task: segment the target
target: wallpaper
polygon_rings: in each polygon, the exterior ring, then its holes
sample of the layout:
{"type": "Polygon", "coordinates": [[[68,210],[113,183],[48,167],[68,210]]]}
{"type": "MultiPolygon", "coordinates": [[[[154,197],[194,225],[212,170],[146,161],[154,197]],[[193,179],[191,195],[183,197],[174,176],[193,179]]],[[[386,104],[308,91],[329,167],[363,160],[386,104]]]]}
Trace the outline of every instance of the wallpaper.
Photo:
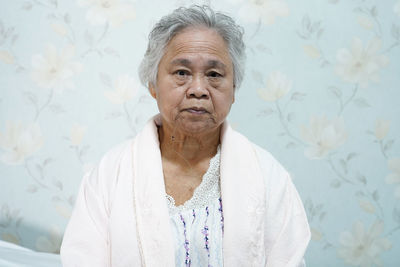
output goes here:
{"type": "Polygon", "coordinates": [[[58,253],[63,233],[71,213],[79,185],[84,173],[92,168],[105,152],[115,145],[136,135],[150,117],[157,113],[155,101],[139,82],[137,70],[147,44],[147,35],[156,21],[176,7],[193,3],[208,4],[231,15],[244,27],[247,58],[245,78],[228,119],[234,128],[273,154],[289,171],[305,205],[312,233],[312,240],[306,255],[307,266],[400,266],[400,238],[400,0],[225,0],[200,1],[178,0],[167,1],[89,0],[0,0],[0,238],[35,250],[58,253]]]}

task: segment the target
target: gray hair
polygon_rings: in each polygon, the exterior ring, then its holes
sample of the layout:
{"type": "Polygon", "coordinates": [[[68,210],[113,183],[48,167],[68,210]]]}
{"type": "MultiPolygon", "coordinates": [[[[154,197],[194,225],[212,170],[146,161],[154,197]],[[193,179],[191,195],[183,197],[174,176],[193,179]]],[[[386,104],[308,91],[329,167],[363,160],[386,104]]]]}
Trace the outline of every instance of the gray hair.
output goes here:
{"type": "Polygon", "coordinates": [[[181,31],[189,27],[206,27],[215,30],[226,42],[233,66],[234,85],[235,89],[240,87],[244,74],[245,62],[246,58],[245,51],[245,45],[243,41],[243,37],[244,31],[242,27],[236,24],[234,20],[229,16],[222,13],[213,11],[210,7],[194,5],[190,7],[181,7],[175,10],[170,14],[163,17],[153,28],[149,35],[149,40],[147,50],[141,63],[139,69],[139,76],[142,84],[147,87],[149,83],[156,85],[158,66],[165,51],[164,51],[170,40],[181,31]]]}

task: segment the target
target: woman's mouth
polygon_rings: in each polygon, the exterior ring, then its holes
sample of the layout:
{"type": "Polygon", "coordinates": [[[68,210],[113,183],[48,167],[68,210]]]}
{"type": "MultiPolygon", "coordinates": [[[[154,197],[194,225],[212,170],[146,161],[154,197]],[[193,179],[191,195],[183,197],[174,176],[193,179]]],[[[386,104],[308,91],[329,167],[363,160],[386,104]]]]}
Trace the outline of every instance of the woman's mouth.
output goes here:
{"type": "Polygon", "coordinates": [[[193,114],[203,114],[207,113],[207,110],[203,108],[191,107],[192,108],[188,108],[184,110],[186,111],[193,114]]]}

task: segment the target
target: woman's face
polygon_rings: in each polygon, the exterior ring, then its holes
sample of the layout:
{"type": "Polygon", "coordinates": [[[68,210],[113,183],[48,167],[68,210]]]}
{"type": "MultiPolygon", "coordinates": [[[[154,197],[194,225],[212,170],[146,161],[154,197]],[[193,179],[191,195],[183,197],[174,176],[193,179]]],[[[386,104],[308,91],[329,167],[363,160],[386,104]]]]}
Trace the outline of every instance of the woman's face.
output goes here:
{"type": "Polygon", "coordinates": [[[167,123],[170,128],[180,131],[185,134],[194,135],[211,132],[219,127],[225,119],[229,112],[234,99],[233,66],[226,44],[220,35],[213,30],[204,28],[192,28],[185,29],[174,37],[167,46],[159,65],[156,85],[150,84],[149,88],[152,95],[156,100],[163,120],[163,124],[167,123]]]}

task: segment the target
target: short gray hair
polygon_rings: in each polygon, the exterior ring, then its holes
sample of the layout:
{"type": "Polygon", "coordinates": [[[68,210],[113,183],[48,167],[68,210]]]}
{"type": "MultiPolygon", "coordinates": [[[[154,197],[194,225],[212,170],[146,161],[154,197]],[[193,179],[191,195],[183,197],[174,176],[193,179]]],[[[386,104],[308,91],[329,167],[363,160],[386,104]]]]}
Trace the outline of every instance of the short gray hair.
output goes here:
{"type": "Polygon", "coordinates": [[[164,54],[166,46],[173,37],[186,28],[191,27],[204,27],[214,29],[226,42],[233,66],[233,72],[235,89],[239,88],[244,76],[245,62],[246,58],[245,51],[245,45],[243,41],[243,37],[244,31],[242,27],[236,24],[234,20],[229,16],[222,13],[213,11],[210,7],[194,5],[190,7],[181,7],[175,10],[170,14],[163,17],[153,28],[149,35],[149,40],[147,50],[141,63],[139,69],[139,76],[142,84],[147,87],[149,83],[156,85],[157,76],[159,63],[164,54]]]}

